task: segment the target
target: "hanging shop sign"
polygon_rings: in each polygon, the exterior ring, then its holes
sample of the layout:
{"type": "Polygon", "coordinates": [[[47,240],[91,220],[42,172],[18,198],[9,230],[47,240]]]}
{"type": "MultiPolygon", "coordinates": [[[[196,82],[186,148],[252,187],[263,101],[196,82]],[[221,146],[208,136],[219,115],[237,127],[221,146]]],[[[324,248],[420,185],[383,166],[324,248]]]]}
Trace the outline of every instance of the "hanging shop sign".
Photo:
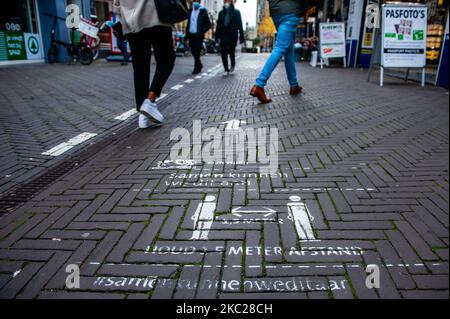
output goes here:
{"type": "Polygon", "coordinates": [[[341,22],[336,23],[320,23],[320,51],[322,59],[327,58],[341,58],[346,56],[346,49],[345,24],[341,22]]]}
{"type": "Polygon", "coordinates": [[[387,67],[425,68],[426,63],[426,43],[427,21],[427,7],[422,5],[408,4],[385,4],[382,10],[383,17],[382,24],[382,37],[381,66],[387,67]]]}

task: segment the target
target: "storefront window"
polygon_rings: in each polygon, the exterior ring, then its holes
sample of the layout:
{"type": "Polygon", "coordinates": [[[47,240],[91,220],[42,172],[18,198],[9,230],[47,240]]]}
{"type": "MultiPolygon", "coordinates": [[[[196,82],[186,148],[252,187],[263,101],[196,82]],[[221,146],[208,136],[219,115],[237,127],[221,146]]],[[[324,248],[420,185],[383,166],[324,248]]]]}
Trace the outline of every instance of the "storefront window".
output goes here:
{"type": "Polygon", "coordinates": [[[35,0],[16,0],[14,1],[7,1],[2,4],[2,9],[0,12],[0,61],[34,60],[38,60],[42,58],[42,46],[38,31],[35,6],[35,0]]]}
{"type": "Polygon", "coordinates": [[[5,1],[2,4],[2,9],[0,12],[0,31],[10,31],[36,33],[36,19],[34,7],[34,1],[30,0],[16,0],[14,1],[5,1]]]}

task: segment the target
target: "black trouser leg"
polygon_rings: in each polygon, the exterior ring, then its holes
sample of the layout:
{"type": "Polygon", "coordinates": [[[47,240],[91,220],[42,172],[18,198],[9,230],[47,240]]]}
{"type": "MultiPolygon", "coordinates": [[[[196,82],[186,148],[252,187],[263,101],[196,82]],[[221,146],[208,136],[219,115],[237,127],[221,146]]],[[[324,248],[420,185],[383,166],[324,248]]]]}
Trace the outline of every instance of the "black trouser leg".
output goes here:
{"type": "Polygon", "coordinates": [[[230,44],[229,52],[231,63],[231,67],[232,65],[233,69],[236,64],[235,51],[236,50],[235,46],[231,45],[230,44]]]}
{"type": "Polygon", "coordinates": [[[174,67],[175,55],[173,49],[171,27],[156,26],[156,27],[145,29],[137,33],[129,35],[129,40],[130,46],[133,56],[134,83],[135,89],[135,98],[138,112],[141,105],[148,96],[149,90],[151,90],[159,96],[174,67]],[[154,78],[150,89],[151,50],[153,45],[157,64],[154,78]]]}
{"type": "Polygon", "coordinates": [[[194,68],[196,71],[201,70],[202,66],[203,68],[200,57],[201,56],[202,40],[201,38],[193,37],[192,38],[191,36],[190,41],[191,52],[194,58],[195,62],[195,66],[194,68]]]}
{"type": "Polygon", "coordinates": [[[154,92],[158,97],[161,93],[163,88],[171,74],[173,70],[176,57],[174,51],[172,37],[172,31],[170,27],[160,26],[156,26],[151,29],[153,34],[152,39],[152,44],[154,52],[156,63],[156,68],[154,77],[151,86],[150,91],[154,92]]]}
{"type": "Polygon", "coordinates": [[[227,73],[229,71],[228,58],[228,45],[222,45],[221,50],[221,55],[224,68],[227,73]]]}
{"type": "Polygon", "coordinates": [[[129,35],[129,42],[133,57],[132,61],[134,76],[135,97],[137,110],[139,111],[142,104],[148,95],[150,78],[151,56],[151,35],[149,29],[145,29],[137,33],[129,35]]]}

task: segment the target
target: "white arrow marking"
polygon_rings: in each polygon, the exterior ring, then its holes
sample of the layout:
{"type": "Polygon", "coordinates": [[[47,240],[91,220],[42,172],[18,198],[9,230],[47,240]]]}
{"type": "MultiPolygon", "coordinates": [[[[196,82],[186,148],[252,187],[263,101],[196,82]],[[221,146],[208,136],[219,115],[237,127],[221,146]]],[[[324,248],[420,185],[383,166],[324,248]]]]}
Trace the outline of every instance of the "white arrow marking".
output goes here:
{"type": "Polygon", "coordinates": [[[276,211],[270,208],[264,207],[265,210],[239,210],[243,207],[238,207],[233,209],[232,210],[232,214],[238,217],[242,217],[242,214],[264,214],[264,217],[267,217],[274,213],[276,213],[276,211]]]}
{"type": "Polygon", "coordinates": [[[227,124],[226,129],[227,130],[237,130],[240,126],[240,124],[246,124],[246,121],[242,120],[238,120],[235,119],[227,121],[220,123],[223,124],[227,124]]]}

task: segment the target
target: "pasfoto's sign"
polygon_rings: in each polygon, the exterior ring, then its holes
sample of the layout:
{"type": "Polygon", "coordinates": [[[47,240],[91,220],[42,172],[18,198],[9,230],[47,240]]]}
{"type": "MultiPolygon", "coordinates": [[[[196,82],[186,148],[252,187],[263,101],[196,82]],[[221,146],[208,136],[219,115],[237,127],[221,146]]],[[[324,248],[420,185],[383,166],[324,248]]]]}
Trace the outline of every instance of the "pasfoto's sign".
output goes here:
{"type": "Polygon", "coordinates": [[[344,23],[338,22],[340,23],[320,23],[320,40],[321,58],[341,58],[346,56],[346,32],[344,23]]]}
{"type": "Polygon", "coordinates": [[[427,20],[427,7],[419,5],[409,4],[410,5],[385,4],[382,10],[383,17],[382,26],[382,44],[381,65],[384,67],[396,67],[419,68],[424,68],[426,64],[426,42],[427,20]]]}

